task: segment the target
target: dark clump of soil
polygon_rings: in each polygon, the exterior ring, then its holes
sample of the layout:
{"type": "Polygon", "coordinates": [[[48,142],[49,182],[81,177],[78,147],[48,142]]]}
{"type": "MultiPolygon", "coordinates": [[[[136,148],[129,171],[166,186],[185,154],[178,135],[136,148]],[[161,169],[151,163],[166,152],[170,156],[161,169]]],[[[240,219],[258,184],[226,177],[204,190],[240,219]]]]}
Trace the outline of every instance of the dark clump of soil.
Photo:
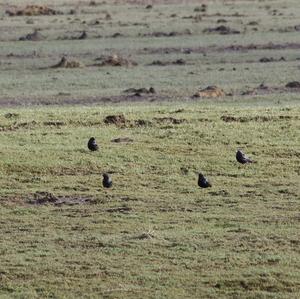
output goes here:
{"type": "Polygon", "coordinates": [[[137,119],[139,120],[134,120],[134,123],[130,125],[132,126],[130,127],[141,127],[146,126],[150,126],[153,124],[150,121],[141,119],[137,119]]]}
{"type": "Polygon", "coordinates": [[[148,9],[152,9],[153,7],[153,6],[149,4],[150,5],[148,5],[144,8],[148,9]]]}
{"type": "Polygon", "coordinates": [[[259,59],[259,62],[264,63],[273,62],[280,61],[284,61],[287,60],[283,57],[282,57],[277,60],[272,57],[268,58],[269,57],[261,57],[263,58],[259,59]]]}
{"type": "Polygon", "coordinates": [[[120,137],[118,138],[112,139],[111,142],[120,143],[124,143],[122,142],[126,143],[133,142],[133,139],[132,139],[128,137],[120,137]]]}
{"type": "Polygon", "coordinates": [[[37,192],[33,194],[33,199],[28,202],[36,204],[41,204],[54,203],[58,201],[58,197],[49,192],[37,192]]]}
{"type": "Polygon", "coordinates": [[[269,62],[273,62],[274,60],[274,59],[272,56],[271,58],[263,57],[264,58],[260,58],[259,61],[260,62],[265,63],[269,62]]]}
{"type": "Polygon", "coordinates": [[[163,32],[159,31],[150,33],[140,34],[139,35],[139,36],[146,37],[172,37],[176,36],[191,35],[192,33],[190,29],[187,29],[181,32],[174,31],[170,32],[163,32]]]}
{"type": "Polygon", "coordinates": [[[238,122],[243,123],[252,121],[259,122],[264,122],[271,121],[272,119],[272,117],[264,116],[244,117],[238,117],[227,115],[223,115],[222,117],[221,115],[221,120],[223,120],[225,122],[238,122]]]}
{"type": "Polygon", "coordinates": [[[117,32],[113,34],[109,37],[114,38],[123,37],[124,35],[118,32],[117,32]]]}
{"type": "Polygon", "coordinates": [[[213,98],[225,96],[225,92],[220,88],[216,86],[209,86],[203,89],[202,89],[195,94],[194,93],[193,97],[198,98],[198,97],[203,98],[213,98]]]}
{"type": "Polygon", "coordinates": [[[298,81],[293,81],[288,83],[284,86],[287,88],[300,88],[300,82],[298,81]]]}
{"type": "Polygon", "coordinates": [[[84,67],[84,64],[76,60],[69,60],[64,56],[63,56],[60,61],[56,64],[51,67],[54,68],[77,68],[84,67]]]}
{"type": "Polygon", "coordinates": [[[183,59],[178,59],[174,61],[164,61],[156,60],[149,64],[149,66],[160,66],[177,65],[185,65],[186,63],[187,62],[183,59]]]}
{"type": "Polygon", "coordinates": [[[259,25],[257,21],[250,21],[247,25],[251,26],[255,26],[259,25]]]}
{"type": "Polygon", "coordinates": [[[56,127],[64,126],[65,124],[64,122],[60,121],[46,121],[48,122],[44,122],[42,123],[46,126],[58,126],[56,127]]]}
{"type": "Polygon", "coordinates": [[[106,124],[113,124],[119,126],[123,126],[125,125],[127,121],[124,115],[122,114],[118,114],[120,115],[110,115],[105,117],[104,122],[106,124]]]}
{"type": "Polygon", "coordinates": [[[29,204],[41,205],[45,205],[50,204],[58,206],[61,205],[68,205],[85,204],[95,202],[95,199],[84,197],[77,197],[79,196],[72,197],[70,196],[66,197],[60,196],[56,196],[53,194],[49,192],[37,192],[33,194],[33,195],[28,201],[29,204]]]}
{"type": "Polygon", "coordinates": [[[28,5],[24,8],[13,7],[5,12],[10,16],[30,16],[49,15],[55,15],[62,14],[62,13],[56,10],[52,9],[45,5],[28,5]]]}
{"type": "Polygon", "coordinates": [[[44,36],[39,33],[38,30],[36,30],[32,33],[30,33],[26,35],[19,38],[20,41],[39,41],[44,39],[44,36]]]}
{"type": "Polygon", "coordinates": [[[223,35],[232,34],[240,34],[240,31],[235,29],[233,29],[227,26],[222,25],[214,28],[207,28],[202,31],[205,33],[218,33],[223,35]]]}
{"type": "Polygon", "coordinates": [[[123,91],[126,93],[133,93],[133,95],[137,96],[141,96],[143,94],[155,94],[156,92],[154,88],[152,87],[148,88],[150,89],[144,88],[130,88],[123,91]]]}
{"type": "Polygon", "coordinates": [[[186,119],[178,119],[171,117],[162,117],[160,118],[156,117],[152,119],[154,120],[154,121],[160,124],[164,123],[179,124],[183,123],[187,121],[186,119]]]}
{"type": "Polygon", "coordinates": [[[113,55],[107,56],[103,56],[99,58],[95,59],[101,61],[100,64],[96,64],[95,66],[124,66],[128,67],[130,66],[134,66],[138,65],[136,62],[122,57],[122,56],[115,54],[113,55]]]}

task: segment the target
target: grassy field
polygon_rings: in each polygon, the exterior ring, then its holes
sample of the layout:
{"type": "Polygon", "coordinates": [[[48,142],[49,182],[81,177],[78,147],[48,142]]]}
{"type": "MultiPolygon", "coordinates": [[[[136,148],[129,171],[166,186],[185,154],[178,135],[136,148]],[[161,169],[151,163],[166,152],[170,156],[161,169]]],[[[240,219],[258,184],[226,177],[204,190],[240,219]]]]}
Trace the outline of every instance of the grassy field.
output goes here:
{"type": "Polygon", "coordinates": [[[53,1],[51,7],[63,13],[55,16],[9,16],[3,12],[15,4],[24,7],[27,3],[22,0],[1,4],[3,11],[0,20],[0,235],[0,298],[300,298],[300,121],[299,88],[287,88],[286,84],[299,78],[299,50],[297,25],[300,8],[298,1],[206,1],[207,7],[204,12],[197,1],[155,1],[152,8],[145,9],[147,3],[129,4],[127,0],[105,4],[82,1],[79,5],[66,1],[53,1]],[[139,63],[135,66],[95,66],[98,56],[116,54],[139,63]],[[224,90],[225,96],[218,98],[192,98],[198,89],[214,84],[224,90]],[[239,147],[257,162],[249,165],[237,164],[234,154],[239,147]],[[80,68],[52,68],[64,56],[82,63],[80,68]],[[207,33],[206,29],[221,25],[240,30],[240,34],[207,33]],[[201,170],[214,185],[208,190],[197,187],[197,175],[201,170]],[[156,94],[127,94],[125,88],[155,87],[156,94]],[[104,190],[101,183],[103,172],[110,172],[114,182],[113,189],[104,190]],[[86,145],[91,136],[95,136],[101,149],[97,152],[90,152],[86,145]],[[18,39],[36,29],[44,36],[35,41],[18,39]],[[104,123],[108,115],[124,115],[123,121],[113,124],[104,123]],[[73,38],[87,31],[87,38],[80,40],[73,38]],[[112,140],[122,137],[131,140],[117,143],[112,140]],[[157,60],[166,65],[148,65],[157,60]],[[182,58],[185,64],[173,63],[182,58]],[[261,62],[260,58],[269,58],[269,62],[261,62]],[[68,13],[75,8],[75,14],[68,13]]]}

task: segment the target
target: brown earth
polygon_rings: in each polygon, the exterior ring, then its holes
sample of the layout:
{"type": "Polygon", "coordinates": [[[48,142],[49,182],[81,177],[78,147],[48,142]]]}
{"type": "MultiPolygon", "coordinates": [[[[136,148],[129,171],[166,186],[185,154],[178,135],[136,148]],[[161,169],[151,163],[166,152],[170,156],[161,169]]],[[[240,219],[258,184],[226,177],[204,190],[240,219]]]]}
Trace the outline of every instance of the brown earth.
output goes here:
{"type": "Polygon", "coordinates": [[[195,94],[194,93],[193,97],[208,98],[212,98],[221,97],[225,96],[225,92],[220,88],[216,86],[209,86],[199,91],[195,94]]]}
{"type": "Polygon", "coordinates": [[[10,16],[30,16],[49,15],[53,15],[62,14],[62,13],[56,10],[52,9],[45,5],[27,5],[25,8],[13,7],[5,11],[10,16]]]}
{"type": "Polygon", "coordinates": [[[46,192],[42,191],[43,192],[37,192],[32,195],[27,199],[27,203],[35,205],[53,205],[57,206],[64,205],[72,205],[85,204],[94,203],[96,200],[93,198],[88,197],[68,196],[67,197],[63,196],[56,196],[50,192],[46,192]]]}
{"type": "Polygon", "coordinates": [[[118,114],[120,115],[110,115],[106,117],[105,116],[104,123],[107,124],[113,124],[117,126],[121,126],[125,125],[127,121],[124,115],[122,114],[118,114]]]}

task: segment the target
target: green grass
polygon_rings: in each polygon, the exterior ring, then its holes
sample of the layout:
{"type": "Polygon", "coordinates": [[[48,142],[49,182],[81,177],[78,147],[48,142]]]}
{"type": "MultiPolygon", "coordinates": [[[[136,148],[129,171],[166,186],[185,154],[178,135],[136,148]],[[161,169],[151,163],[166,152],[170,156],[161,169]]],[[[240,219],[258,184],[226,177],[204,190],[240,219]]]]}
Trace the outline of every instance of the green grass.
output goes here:
{"type": "MultiPolygon", "coordinates": [[[[109,2],[90,6],[88,1],[81,1],[78,6],[70,1],[54,0],[50,6],[64,12],[62,16],[10,17],[4,14],[8,5],[0,5],[0,121],[0,298],[287,298],[300,298],[300,218],[299,214],[300,122],[299,89],[289,90],[284,85],[299,78],[299,35],[294,26],[299,25],[300,1],[207,1],[208,9],[199,23],[185,17],[198,14],[194,10],[199,1],[173,1],[169,4],[155,4],[152,9],[146,9],[144,4],[128,4],[125,0],[113,5],[109,2]],[[116,53],[138,62],[137,67],[94,67],[95,58],[116,53]],[[113,102],[123,97],[125,88],[155,87],[154,103],[144,96],[122,103],[113,102]],[[196,90],[214,84],[226,91],[227,97],[214,99],[191,99],[196,90]],[[63,55],[81,61],[86,67],[74,69],[50,69],[63,55]],[[34,198],[42,192],[50,193],[66,202],[58,206],[52,203],[38,204],[34,198]],[[222,25],[242,31],[233,35],[206,34],[202,30],[222,25]],[[258,163],[239,165],[235,159],[236,148],[241,148],[258,163]],[[127,121],[123,126],[105,125],[104,117],[123,113],[127,121]],[[188,28],[192,34],[169,37],[144,37],[140,35],[156,32],[183,32],[188,28]],[[197,187],[197,175],[201,170],[214,186],[206,191],[197,187]],[[172,61],[183,58],[187,65],[148,66],[153,60],[172,61]],[[17,39],[38,29],[45,39],[38,41],[21,41],[17,39]],[[102,172],[111,172],[114,184],[111,190],[103,190],[102,172]],[[87,141],[92,136],[96,137],[100,147],[99,152],[88,152],[87,141]],[[254,44],[259,49],[229,50],[223,47],[254,44]],[[270,87],[267,93],[257,88],[252,94],[241,96],[243,92],[257,87],[262,83],[270,87]],[[60,39],[79,35],[85,29],[89,37],[84,40],[60,39]],[[119,137],[133,138],[132,143],[115,143],[110,141],[119,137]],[[109,97],[112,102],[87,106],[101,97],[109,97]],[[274,58],[275,62],[259,63],[261,57],[274,58]],[[265,48],[270,43],[282,46],[274,49],[265,48]],[[118,32],[124,36],[116,38],[109,37],[118,32]],[[71,9],[76,9],[76,15],[67,14],[71,9]],[[111,20],[104,19],[107,12],[112,16],[111,20]],[[252,21],[257,21],[258,25],[248,25],[252,21]]],[[[26,6],[25,0],[12,0],[9,5],[26,6]]],[[[44,4],[50,1],[34,0],[30,3],[44,4]]]]}
{"type": "Polygon", "coordinates": [[[1,217],[1,289],[0,294],[21,298],[39,298],[43,297],[66,298],[80,297],[131,298],[235,297],[240,298],[297,298],[299,294],[299,192],[299,105],[293,104],[270,108],[256,104],[221,103],[217,105],[205,103],[185,103],[103,107],[11,109],[1,112],[0,152],[1,217]],[[92,198],[92,203],[72,206],[30,205],[28,201],[36,191],[47,191],[59,196],[83,197],[92,198]],[[129,124],[123,128],[104,124],[103,120],[106,115],[121,113],[133,124],[134,120],[143,119],[152,122],[147,127],[136,127],[129,124]],[[235,160],[235,149],[241,147],[256,160],[256,164],[241,166],[235,160]],[[100,173],[104,171],[113,171],[114,186],[112,190],[102,190],[100,173]],[[203,171],[212,182],[213,188],[204,191],[197,187],[197,171],[203,171]],[[95,136],[100,144],[100,152],[90,153],[85,145],[90,136],[95,136]],[[155,117],[170,117],[186,120],[180,124],[158,124],[155,117]],[[114,144],[111,139],[125,136],[133,138],[134,142],[127,144],[114,144]],[[220,118],[225,115],[243,118],[244,122],[225,122],[220,118]],[[108,210],[122,207],[132,209],[125,213],[108,210]],[[61,127],[44,125],[50,121],[61,122],[61,127]],[[8,119],[3,116],[8,112],[19,114],[8,119]],[[182,166],[190,171],[186,176],[181,173],[182,166]]]}

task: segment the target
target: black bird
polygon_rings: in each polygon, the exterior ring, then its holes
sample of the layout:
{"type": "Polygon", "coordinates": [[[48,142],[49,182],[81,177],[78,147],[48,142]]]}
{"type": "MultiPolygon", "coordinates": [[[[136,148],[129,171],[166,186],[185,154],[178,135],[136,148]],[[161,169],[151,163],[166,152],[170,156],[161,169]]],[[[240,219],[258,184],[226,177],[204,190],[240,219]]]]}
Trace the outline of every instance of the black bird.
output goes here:
{"type": "Polygon", "coordinates": [[[238,150],[236,154],[236,159],[239,163],[244,164],[248,163],[252,163],[255,162],[248,157],[240,150],[238,150]]]}
{"type": "Polygon", "coordinates": [[[198,185],[199,187],[204,188],[212,187],[211,183],[206,179],[202,173],[199,173],[198,181],[198,185]]]}
{"type": "Polygon", "coordinates": [[[91,137],[89,140],[87,145],[89,150],[92,151],[96,151],[98,150],[98,146],[94,137],[91,137]]]}
{"type": "Polygon", "coordinates": [[[104,173],[103,176],[103,182],[102,180],[103,187],[108,188],[112,187],[112,180],[107,173],[104,173]]]}

